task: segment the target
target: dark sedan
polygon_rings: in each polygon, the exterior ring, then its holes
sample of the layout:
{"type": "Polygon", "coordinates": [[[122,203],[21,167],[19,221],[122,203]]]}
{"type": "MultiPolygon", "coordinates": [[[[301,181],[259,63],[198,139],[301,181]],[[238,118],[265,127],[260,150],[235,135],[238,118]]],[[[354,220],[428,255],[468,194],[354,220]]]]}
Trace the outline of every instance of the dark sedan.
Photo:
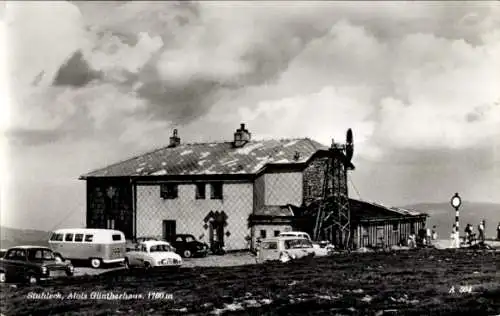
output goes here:
{"type": "Polygon", "coordinates": [[[0,283],[10,282],[14,281],[27,282],[31,284],[35,284],[42,281],[59,276],[72,276],[74,272],[74,266],[69,262],[62,262],[57,259],[53,251],[47,247],[35,246],[17,246],[7,250],[5,256],[0,259],[0,283]]]}
{"type": "Polygon", "coordinates": [[[197,241],[193,235],[187,234],[177,234],[171,244],[176,250],[176,252],[185,258],[189,258],[194,256],[198,256],[203,257],[207,255],[209,248],[207,244],[197,241]]]}

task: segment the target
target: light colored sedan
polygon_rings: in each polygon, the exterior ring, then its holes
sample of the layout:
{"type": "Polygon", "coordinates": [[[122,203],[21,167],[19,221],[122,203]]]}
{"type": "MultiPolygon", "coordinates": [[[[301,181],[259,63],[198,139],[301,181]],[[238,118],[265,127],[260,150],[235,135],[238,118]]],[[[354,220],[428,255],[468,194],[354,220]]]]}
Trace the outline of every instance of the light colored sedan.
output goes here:
{"type": "Polygon", "coordinates": [[[167,242],[155,240],[148,240],[137,244],[137,246],[126,253],[125,264],[125,268],[135,268],[137,267],[146,269],[155,268],[180,267],[182,263],[182,258],[173,251],[173,247],[167,242]]]}
{"type": "Polygon", "coordinates": [[[279,234],[279,237],[290,237],[303,238],[308,240],[312,243],[314,250],[316,256],[328,256],[333,254],[334,250],[334,246],[330,243],[326,241],[317,242],[313,241],[312,240],[309,234],[304,232],[298,231],[291,231],[287,232],[283,232],[279,234]]]}
{"type": "Polygon", "coordinates": [[[315,250],[311,241],[305,238],[295,237],[278,237],[276,238],[261,240],[257,255],[257,262],[261,263],[261,262],[278,260],[284,263],[298,259],[307,258],[311,258],[315,256],[315,250]]]}

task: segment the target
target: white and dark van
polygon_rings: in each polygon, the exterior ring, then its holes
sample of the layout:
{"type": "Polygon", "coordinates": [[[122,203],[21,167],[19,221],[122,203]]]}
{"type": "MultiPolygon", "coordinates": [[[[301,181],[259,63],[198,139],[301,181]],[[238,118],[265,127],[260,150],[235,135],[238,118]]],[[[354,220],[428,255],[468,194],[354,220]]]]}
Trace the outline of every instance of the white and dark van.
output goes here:
{"type": "Polygon", "coordinates": [[[99,268],[102,263],[107,264],[125,262],[126,244],[125,236],[121,231],[108,229],[67,228],[69,229],[60,229],[52,232],[49,241],[49,246],[53,251],[62,255],[63,259],[76,260],[88,260],[93,268],[99,268]]]}

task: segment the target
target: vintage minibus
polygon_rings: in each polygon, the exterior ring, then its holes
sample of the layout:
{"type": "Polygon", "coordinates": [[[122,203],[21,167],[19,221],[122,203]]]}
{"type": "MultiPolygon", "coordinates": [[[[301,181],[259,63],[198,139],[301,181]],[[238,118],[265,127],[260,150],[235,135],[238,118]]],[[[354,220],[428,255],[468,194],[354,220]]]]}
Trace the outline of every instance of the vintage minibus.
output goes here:
{"type": "Polygon", "coordinates": [[[53,231],[50,236],[49,241],[49,246],[53,251],[62,255],[64,259],[75,260],[88,260],[93,268],[99,268],[102,264],[119,263],[125,261],[126,245],[125,235],[120,231],[108,229],[67,228],[53,231]]]}

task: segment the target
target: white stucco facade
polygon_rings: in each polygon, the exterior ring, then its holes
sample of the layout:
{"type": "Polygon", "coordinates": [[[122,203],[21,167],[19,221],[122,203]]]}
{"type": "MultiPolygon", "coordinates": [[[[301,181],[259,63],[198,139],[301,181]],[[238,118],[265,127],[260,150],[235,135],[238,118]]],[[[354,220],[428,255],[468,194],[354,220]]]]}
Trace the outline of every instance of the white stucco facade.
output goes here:
{"type": "Polygon", "coordinates": [[[250,237],[250,230],[248,226],[248,218],[253,210],[253,183],[223,183],[223,198],[219,200],[210,198],[210,185],[206,182],[206,199],[195,199],[196,184],[178,184],[178,197],[173,199],[163,199],[160,195],[160,185],[136,185],[136,212],[137,229],[136,233],[138,237],[156,235],[161,236],[163,232],[163,220],[172,220],[176,222],[176,234],[190,234],[209,244],[209,231],[204,220],[209,212],[224,212],[227,216],[227,225],[224,229],[224,242],[227,250],[235,250],[248,248],[246,237],[250,237]]]}

